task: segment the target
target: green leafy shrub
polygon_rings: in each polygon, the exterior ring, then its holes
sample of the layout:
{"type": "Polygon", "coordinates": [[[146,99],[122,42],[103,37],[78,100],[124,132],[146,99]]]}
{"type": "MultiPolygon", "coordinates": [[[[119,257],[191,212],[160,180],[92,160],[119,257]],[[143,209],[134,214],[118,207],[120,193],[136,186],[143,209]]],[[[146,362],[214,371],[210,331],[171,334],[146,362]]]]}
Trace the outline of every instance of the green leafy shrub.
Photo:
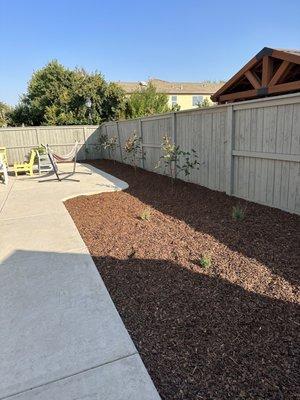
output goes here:
{"type": "Polygon", "coordinates": [[[108,151],[108,153],[109,159],[113,158],[113,154],[114,155],[117,148],[117,136],[108,137],[108,135],[107,134],[103,134],[99,136],[98,141],[98,145],[95,147],[103,149],[108,151]]]}
{"type": "Polygon", "coordinates": [[[145,208],[147,209],[144,209],[140,215],[140,219],[144,221],[150,221],[151,219],[151,212],[149,208],[145,208]]]}
{"type": "Polygon", "coordinates": [[[202,256],[197,260],[197,264],[201,267],[206,269],[211,267],[212,263],[211,258],[210,256],[202,256]]]}
{"type": "Polygon", "coordinates": [[[130,165],[132,165],[136,171],[137,167],[141,160],[142,160],[146,157],[145,156],[143,152],[142,145],[141,141],[142,141],[141,137],[138,137],[135,131],[134,131],[132,135],[128,137],[125,143],[124,148],[126,155],[124,159],[129,161],[130,165]]]}
{"type": "MultiPolygon", "coordinates": [[[[47,154],[46,148],[43,146],[39,146],[32,149],[36,151],[37,152],[35,153],[39,153],[39,155],[43,155],[47,154]]],[[[35,159],[35,163],[39,162],[38,161],[38,157],[37,154],[36,154],[35,159]]],[[[31,152],[29,152],[27,156],[27,157],[29,161],[30,157],[31,152]]]]}
{"type": "Polygon", "coordinates": [[[236,221],[243,221],[245,217],[246,207],[242,207],[239,203],[238,205],[233,207],[232,212],[232,218],[236,221]]]}
{"type": "Polygon", "coordinates": [[[200,164],[198,160],[198,156],[195,150],[193,149],[189,152],[183,151],[179,145],[175,145],[168,136],[164,136],[163,141],[161,145],[162,155],[157,166],[157,168],[163,164],[171,179],[173,184],[178,175],[178,172],[183,172],[185,176],[189,175],[194,168],[199,169],[200,164]]]}
{"type": "Polygon", "coordinates": [[[98,138],[98,143],[96,145],[97,147],[102,148],[106,148],[106,144],[108,140],[108,135],[106,134],[100,134],[98,138]]]}
{"type": "Polygon", "coordinates": [[[34,150],[40,154],[41,155],[43,155],[47,153],[46,150],[47,149],[43,146],[39,146],[32,149],[34,150]]]}

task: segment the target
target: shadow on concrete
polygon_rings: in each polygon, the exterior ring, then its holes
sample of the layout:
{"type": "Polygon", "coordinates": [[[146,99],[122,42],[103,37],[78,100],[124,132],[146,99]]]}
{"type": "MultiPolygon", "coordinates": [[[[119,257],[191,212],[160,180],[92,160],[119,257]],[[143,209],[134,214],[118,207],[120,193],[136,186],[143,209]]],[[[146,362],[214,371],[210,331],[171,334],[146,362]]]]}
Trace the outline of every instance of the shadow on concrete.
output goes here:
{"type": "Polygon", "coordinates": [[[1,262],[0,269],[0,398],[4,399],[21,393],[20,398],[25,400],[76,399],[100,399],[110,400],[121,399],[140,400],[142,392],[145,400],[158,400],[158,395],[119,316],[88,252],[84,250],[76,252],[29,251],[17,250],[1,262]]]}

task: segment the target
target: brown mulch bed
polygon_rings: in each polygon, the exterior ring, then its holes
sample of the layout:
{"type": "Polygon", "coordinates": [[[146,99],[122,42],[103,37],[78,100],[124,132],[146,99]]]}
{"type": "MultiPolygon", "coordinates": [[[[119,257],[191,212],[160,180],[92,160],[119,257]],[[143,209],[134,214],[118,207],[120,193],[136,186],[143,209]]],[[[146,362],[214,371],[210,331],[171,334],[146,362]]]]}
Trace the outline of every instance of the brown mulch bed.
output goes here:
{"type": "Polygon", "coordinates": [[[177,182],[173,192],[167,177],[140,170],[135,174],[130,166],[103,160],[93,164],[127,182],[129,190],[75,198],[65,203],[93,257],[100,273],[125,324],[162,398],[170,400],[185,399],[299,399],[299,343],[297,337],[299,333],[299,265],[300,261],[299,244],[300,217],[295,215],[244,201],[192,184],[177,182]],[[247,206],[245,219],[241,222],[233,221],[231,208],[238,203],[247,206]],[[197,265],[197,260],[202,256],[210,256],[213,264],[208,269],[197,265]],[[140,220],[140,215],[146,208],[150,210],[151,221],[140,220]]]}

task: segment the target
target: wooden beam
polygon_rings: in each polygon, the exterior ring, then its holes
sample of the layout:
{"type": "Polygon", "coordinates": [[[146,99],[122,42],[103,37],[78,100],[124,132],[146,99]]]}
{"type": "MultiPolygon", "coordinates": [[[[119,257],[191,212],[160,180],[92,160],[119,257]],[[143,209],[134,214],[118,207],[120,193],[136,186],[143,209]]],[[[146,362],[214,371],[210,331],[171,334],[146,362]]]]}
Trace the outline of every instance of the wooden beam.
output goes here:
{"type": "Polygon", "coordinates": [[[237,99],[251,98],[256,97],[258,94],[258,90],[254,89],[250,90],[239,92],[222,95],[219,97],[219,101],[221,102],[239,100],[237,99]]]}
{"type": "Polygon", "coordinates": [[[300,54],[295,54],[295,53],[278,50],[273,50],[272,55],[273,57],[288,61],[292,62],[296,64],[300,64],[300,54]]]}
{"type": "Polygon", "coordinates": [[[219,98],[219,103],[232,102],[236,100],[249,99],[257,97],[266,96],[270,94],[285,93],[291,91],[300,91],[300,80],[296,81],[276,85],[265,88],[265,90],[261,89],[255,89],[239,92],[222,95],[219,98]]]}
{"type": "Polygon", "coordinates": [[[283,76],[287,71],[291,65],[292,64],[288,61],[284,60],[281,64],[276,72],[272,78],[269,83],[269,86],[273,86],[277,84],[277,83],[283,76]]]}
{"type": "Polygon", "coordinates": [[[295,91],[299,90],[300,92],[300,80],[297,81],[280,84],[278,84],[274,86],[269,86],[268,90],[268,94],[282,93],[284,92],[291,91],[295,91]]]}
{"type": "Polygon", "coordinates": [[[269,56],[265,56],[263,57],[262,74],[262,86],[265,87],[268,85],[271,79],[273,72],[273,61],[271,57],[269,56]]]}
{"type": "Polygon", "coordinates": [[[261,86],[261,84],[254,74],[249,70],[245,72],[245,75],[246,77],[250,82],[254,88],[255,89],[259,89],[261,86]]]}
{"type": "Polygon", "coordinates": [[[258,61],[256,57],[254,57],[239,71],[231,78],[215,93],[211,96],[211,99],[215,102],[217,102],[220,95],[225,91],[234,83],[245,74],[246,71],[250,69],[256,65],[258,61]]]}

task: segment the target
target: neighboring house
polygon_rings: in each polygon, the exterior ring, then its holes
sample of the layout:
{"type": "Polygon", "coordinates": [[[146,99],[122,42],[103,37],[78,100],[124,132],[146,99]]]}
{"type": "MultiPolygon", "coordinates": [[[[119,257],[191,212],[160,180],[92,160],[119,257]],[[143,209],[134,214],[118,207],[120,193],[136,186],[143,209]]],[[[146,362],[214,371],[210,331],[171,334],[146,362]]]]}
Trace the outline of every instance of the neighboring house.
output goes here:
{"type": "Polygon", "coordinates": [[[218,90],[224,83],[217,83],[201,82],[197,83],[187,82],[170,82],[154,78],[149,80],[146,82],[115,82],[124,89],[127,95],[129,95],[135,91],[147,86],[151,82],[156,88],[157,92],[164,93],[168,95],[170,107],[177,105],[179,105],[181,110],[194,108],[205,99],[210,100],[210,96],[218,90]]]}

